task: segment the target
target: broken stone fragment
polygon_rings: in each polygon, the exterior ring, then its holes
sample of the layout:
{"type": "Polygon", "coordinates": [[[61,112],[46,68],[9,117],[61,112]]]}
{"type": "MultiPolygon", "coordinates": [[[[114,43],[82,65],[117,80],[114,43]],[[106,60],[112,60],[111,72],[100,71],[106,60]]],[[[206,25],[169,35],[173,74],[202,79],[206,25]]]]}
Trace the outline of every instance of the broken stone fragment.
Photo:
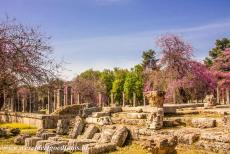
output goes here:
{"type": "Polygon", "coordinates": [[[86,144],[96,143],[95,142],[95,141],[91,139],[80,139],[82,140],[76,139],[71,139],[70,141],[69,139],[68,146],[69,151],[73,151],[71,152],[76,151],[82,151],[82,146],[86,144]]]}
{"type": "Polygon", "coordinates": [[[178,130],[174,132],[174,135],[178,137],[178,142],[182,144],[185,144],[190,145],[194,143],[199,140],[200,135],[199,131],[190,129],[181,129],[183,130],[178,130]]]}
{"type": "Polygon", "coordinates": [[[75,138],[82,133],[84,126],[84,120],[83,122],[82,118],[78,117],[75,118],[75,123],[72,131],[70,132],[69,137],[73,139],[75,138]]]}
{"type": "Polygon", "coordinates": [[[45,151],[46,147],[47,142],[48,143],[51,143],[53,141],[49,140],[39,140],[41,141],[37,141],[36,145],[35,150],[40,151],[45,151]]]}
{"type": "Polygon", "coordinates": [[[93,112],[92,115],[92,117],[97,118],[103,117],[106,116],[110,116],[110,113],[108,112],[93,112]]]}
{"type": "Polygon", "coordinates": [[[56,132],[58,133],[56,134],[62,135],[66,135],[68,133],[69,129],[69,120],[67,119],[60,119],[62,120],[58,120],[56,132]]]}
{"type": "Polygon", "coordinates": [[[67,147],[67,142],[63,142],[57,141],[56,142],[52,142],[48,143],[45,145],[46,147],[45,153],[48,154],[64,154],[65,150],[65,147],[67,147]]]}
{"type": "Polygon", "coordinates": [[[142,141],[140,141],[142,146],[150,152],[154,154],[172,154],[176,153],[175,147],[177,146],[178,141],[176,136],[170,135],[155,135],[157,136],[153,136],[149,137],[142,141]]]}
{"type": "Polygon", "coordinates": [[[32,137],[30,138],[26,138],[25,141],[25,146],[28,147],[35,147],[38,140],[39,141],[43,139],[40,137],[32,137]]]}
{"type": "Polygon", "coordinates": [[[124,126],[120,126],[122,127],[118,127],[115,132],[112,136],[111,143],[113,143],[117,146],[122,147],[126,140],[128,135],[128,129],[124,126]]]}
{"type": "Polygon", "coordinates": [[[101,154],[112,151],[116,150],[116,145],[112,143],[102,143],[98,144],[87,144],[82,146],[82,152],[85,154],[101,154]]]}
{"type": "Polygon", "coordinates": [[[48,130],[41,128],[42,129],[38,129],[36,133],[37,138],[38,137],[41,137],[43,133],[48,133],[48,130]]]}
{"type": "Polygon", "coordinates": [[[132,119],[146,119],[147,117],[147,113],[127,113],[127,118],[132,119]]]}
{"type": "Polygon", "coordinates": [[[46,132],[48,133],[43,133],[41,136],[42,139],[45,140],[46,140],[50,137],[55,137],[57,135],[54,133],[46,132]]]}
{"type": "Polygon", "coordinates": [[[195,118],[197,119],[192,119],[191,124],[192,122],[192,126],[198,128],[211,128],[216,127],[216,120],[213,118],[195,118]]]}
{"type": "Polygon", "coordinates": [[[111,141],[112,137],[115,132],[115,130],[113,129],[106,128],[108,129],[103,129],[101,135],[100,140],[97,142],[102,143],[107,143],[111,141]]]}
{"type": "Polygon", "coordinates": [[[86,129],[82,137],[84,139],[92,139],[95,133],[99,132],[98,126],[97,128],[95,125],[89,125],[86,129]]]}
{"type": "Polygon", "coordinates": [[[16,136],[14,140],[14,144],[19,145],[24,145],[25,143],[25,139],[28,138],[32,137],[28,134],[21,134],[17,136],[16,136]]]}

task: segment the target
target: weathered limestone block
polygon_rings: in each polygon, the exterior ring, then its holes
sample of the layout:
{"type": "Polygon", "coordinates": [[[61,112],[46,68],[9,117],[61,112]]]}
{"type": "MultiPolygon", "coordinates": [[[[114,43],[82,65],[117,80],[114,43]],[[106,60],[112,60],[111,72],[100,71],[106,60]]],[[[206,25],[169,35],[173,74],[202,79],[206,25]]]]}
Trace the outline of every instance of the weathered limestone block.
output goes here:
{"type": "Polygon", "coordinates": [[[162,128],[163,126],[163,121],[164,113],[163,108],[158,108],[156,112],[153,112],[149,114],[147,122],[149,130],[150,129],[152,129],[157,130],[162,128]]]}
{"type": "Polygon", "coordinates": [[[143,111],[142,107],[122,107],[122,111],[125,112],[134,112],[139,113],[143,112],[143,111]]]}
{"type": "Polygon", "coordinates": [[[67,146],[67,142],[63,142],[58,141],[54,142],[51,142],[46,144],[45,147],[46,147],[45,152],[47,154],[64,154],[65,148],[67,146]]]}
{"type": "Polygon", "coordinates": [[[230,133],[224,132],[225,131],[221,132],[217,132],[209,131],[210,132],[205,132],[201,133],[201,137],[200,138],[201,140],[205,140],[219,142],[226,143],[230,143],[230,133]]]}
{"type": "Polygon", "coordinates": [[[26,138],[30,138],[31,136],[27,134],[23,134],[16,136],[14,140],[14,144],[19,145],[24,145],[25,144],[25,140],[26,138]]]}
{"type": "Polygon", "coordinates": [[[175,131],[174,133],[175,137],[176,135],[178,139],[178,143],[190,145],[196,142],[196,140],[197,142],[200,136],[200,133],[197,131],[195,130],[183,129],[181,130],[175,131]]]}
{"type": "Polygon", "coordinates": [[[108,125],[112,124],[112,121],[110,116],[104,116],[106,117],[101,117],[97,118],[93,117],[89,117],[85,119],[86,123],[92,124],[103,125],[108,125]]]}
{"type": "Polygon", "coordinates": [[[129,129],[128,127],[130,134],[130,136],[132,140],[139,140],[139,128],[134,127],[130,127],[129,129]]]}
{"type": "Polygon", "coordinates": [[[83,139],[92,139],[95,133],[99,132],[98,126],[97,128],[95,125],[89,125],[86,129],[83,135],[83,139]]]}
{"type": "Polygon", "coordinates": [[[132,119],[146,119],[147,117],[147,113],[127,113],[127,118],[132,119]]]}
{"type": "Polygon", "coordinates": [[[91,144],[83,145],[82,148],[82,152],[85,154],[100,154],[116,150],[116,145],[112,143],[104,143],[100,144],[91,144]]]}
{"type": "Polygon", "coordinates": [[[212,151],[216,153],[221,153],[228,154],[230,150],[230,145],[229,143],[217,142],[204,140],[200,140],[195,144],[199,147],[204,149],[208,151],[212,151]]]}
{"type": "Polygon", "coordinates": [[[200,128],[211,128],[216,127],[216,120],[212,118],[195,118],[197,119],[192,119],[192,121],[191,122],[193,127],[200,128]]]}
{"type": "Polygon", "coordinates": [[[139,135],[146,136],[151,136],[153,132],[152,130],[145,128],[140,128],[139,131],[139,135]]]}
{"type": "Polygon", "coordinates": [[[30,138],[26,138],[25,141],[25,146],[28,147],[35,147],[38,140],[39,141],[43,139],[40,137],[32,137],[30,138]]]}
{"type": "Polygon", "coordinates": [[[55,137],[49,137],[48,140],[53,141],[58,141],[62,140],[62,137],[58,136],[53,136],[55,137]]]}
{"type": "Polygon", "coordinates": [[[173,154],[177,151],[175,151],[175,147],[177,146],[178,141],[176,136],[168,135],[155,135],[157,136],[152,136],[143,141],[141,141],[141,144],[142,146],[153,154],[173,154]]]}
{"type": "Polygon", "coordinates": [[[7,132],[5,128],[0,128],[0,137],[5,137],[7,134],[7,132]]]}
{"type": "Polygon", "coordinates": [[[38,129],[36,133],[37,138],[38,137],[42,137],[43,132],[44,133],[48,133],[48,130],[41,128],[42,129],[38,129]]]}
{"type": "Polygon", "coordinates": [[[223,121],[225,126],[229,129],[230,129],[230,116],[228,115],[229,116],[224,116],[223,121]]]}
{"type": "Polygon", "coordinates": [[[35,150],[40,151],[45,151],[46,147],[47,142],[48,143],[51,143],[53,141],[47,140],[39,140],[41,141],[37,141],[36,145],[35,150]]]}
{"type": "Polygon", "coordinates": [[[120,126],[122,127],[118,127],[115,132],[112,136],[111,143],[113,143],[117,146],[122,147],[125,142],[128,135],[128,129],[124,126],[120,126]]]}
{"type": "Polygon", "coordinates": [[[57,135],[54,133],[47,132],[49,133],[43,133],[41,136],[42,139],[45,140],[46,140],[50,137],[55,137],[57,135]]]}
{"type": "Polygon", "coordinates": [[[123,111],[122,110],[122,108],[120,107],[103,107],[103,112],[111,113],[115,113],[123,111]]]}
{"type": "Polygon", "coordinates": [[[108,112],[93,112],[92,115],[92,117],[97,118],[103,117],[106,116],[110,116],[110,113],[108,112]]]}
{"type": "Polygon", "coordinates": [[[77,117],[75,118],[75,122],[73,130],[70,132],[69,137],[73,139],[75,138],[82,133],[84,126],[84,121],[81,119],[83,118],[77,117]]]}
{"type": "Polygon", "coordinates": [[[65,119],[60,119],[62,120],[58,120],[56,132],[58,133],[56,134],[62,135],[66,135],[68,133],[69,129],[69,120],[65,119]]]}
{"type": "Polygon", "coordinates": [[[149,101],[150,106],[158,107],[162,108],[163,107],[165,92],[163,91],[148,91],[150,92],[146,92],[145,95],[146,97],[149,101]]]}
{"type": "Polygon", "coordinates": [[[95,133],[92,139],[93,140],[98,141],[101,137],[101,133],[95,133]]]}
{"type": "Polygon", "coordinates": [[[115,130],[113,129],[106,128],[108,129],[103,129],[101,135],[101,136],[98,142],[101,143],[107,143],[111,141],[112,137],[115,132],[115,130]]]}
{"type": "Polygon", "coordinates": [[[70,141],[69,139],[68,145],[68,149],[69,147],[70,151],[82,151],[82,146],[86,144],[96,143],[96,141],[89,139],[77,140],[79,139],[71,139],[70,141]]]}
{"type": "Polygon", "coordinates": [[[121,118],[116,118],[112,117],[112,119],[111,117],[112,123],[117,124],[121,124],[132,125],[145,126],[146,124],[146,119],[135,119],[121,118]]]}

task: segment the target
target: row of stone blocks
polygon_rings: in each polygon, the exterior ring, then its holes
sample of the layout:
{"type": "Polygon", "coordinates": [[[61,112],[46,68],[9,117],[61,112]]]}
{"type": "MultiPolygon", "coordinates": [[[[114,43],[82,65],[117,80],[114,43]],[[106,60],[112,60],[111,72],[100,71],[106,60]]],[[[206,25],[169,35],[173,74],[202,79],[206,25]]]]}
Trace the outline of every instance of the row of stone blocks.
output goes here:
{"type": "Polygon", "coordinates": [[[114,123],[121,124],[136,125],[138,125],[136,124],[145,126],[147,123],[147,127],[155,130],[160,129],[163,127],[163,123],[164,113],[163,108],[158,108],[153,111],[150,113],[146,113],[142,111],[136,112],[129,112],[125,113],[125,117],[119,117],[119,114],[121,114],[120,110],[117,110],[121,108],[111,107],[106,107],[108,108],[103,108],[103,112],[94,112],[91,117],[87,117],[85,121],[88,123],[90,123],[100,125],[110,125],[114,123]],[[112,118],[111,116],[112,113],[112,118]]]}
{"type": "Polygon", "coordinates": [[[66,130],[66,124],[66,120],[62,120],[58,125],[56,132],[57,131],[58,134],[52,133],[42,129],[38,130],[38,131],[35,137],[31,137],[28,135],[20,135],[15,138],[15,144],[19,144],[21,145],[25,144],[26,147],[32,147],[36,149],[34,150],[44,151],[48,154],[62,154],[65,150],[70,151],[81,151],[87,154],[93,154],[102,153],[116,149],[117,146],[123,146],[124,143],[128,135],[128,131],[126,127],[122,126],[119,127],[105,128],[100,132],[99,128],[94,125],[88,125],[88,127],[85,127],[85,124],[81,118],[77,117],[75,120],[75,125],[73,129],[70,133],[69,136],[70,139],[64,139],[58,135],[59,134],[63,134],[66,130]],[[85,129],[83,133],[84,127],[85,129]]]}

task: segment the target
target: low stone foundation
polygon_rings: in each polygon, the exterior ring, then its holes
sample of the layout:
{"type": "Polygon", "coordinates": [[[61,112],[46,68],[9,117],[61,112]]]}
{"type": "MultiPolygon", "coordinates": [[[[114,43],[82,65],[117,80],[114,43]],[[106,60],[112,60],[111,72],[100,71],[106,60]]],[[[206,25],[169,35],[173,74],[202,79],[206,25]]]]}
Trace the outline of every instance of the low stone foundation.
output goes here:
{"type": "Polygon", "coordinates": [[[38,114],[34,113],[30,113],[12,112],[6,112],[2,111],[1,113],[0,111],[0,122],[3,123],[22,123],[34,126],[38,128],[51,129],[52,129],[56,128],[57,124],[57,121],[60,119],[66,119],[66,117],[65,116],[51,115],[38,114]]]}

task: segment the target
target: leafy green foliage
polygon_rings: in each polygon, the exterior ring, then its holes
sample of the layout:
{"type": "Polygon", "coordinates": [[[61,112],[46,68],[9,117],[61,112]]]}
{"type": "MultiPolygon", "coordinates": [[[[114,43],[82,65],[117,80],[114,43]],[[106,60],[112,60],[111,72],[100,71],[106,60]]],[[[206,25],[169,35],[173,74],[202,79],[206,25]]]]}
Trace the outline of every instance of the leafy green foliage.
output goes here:
{"type": "Polygon", "coordinates": [[[205,65],[209,67],[213,65],[213,61],[223,53],[223,52],[226,48],[230,48],[230,39],[226,38],[221,38],[223,39],[217,39],[215,43],[215,47],[213,49],[209,51],[209,56],[205,58],[204,63],[207,64],[205,65]]]}
{"type": "Polygon", "coordinates": [[[141,65],[137,65],[127,74],[124,85],[124,90],[126,98],[127,99],[129,100],[133,98],[133,93],[136,93],[137,99],[139,101],[141,101],[143,97],[143,76],[142,78],[143,67],[141,65]]]}
{"type": "Polygon", "coordinates": [[[157,68],[157,63],[158,59],[156,59],[156,52],[154,50],[150,49],[146,51],[143,51],[142,56],[142,65],[145,69],[149,69],[153,70],[157,68]]]}
{"type": "Polygon", "coordinates": [[[114,71],[114,81],[112,87],[112,93],[114,93],[114,98],[117,103],[121,103],[122,98],[122,94],[124,87],[125,79],[128,72],[128,70],[124,69],[115,68],[114,71]]]}

